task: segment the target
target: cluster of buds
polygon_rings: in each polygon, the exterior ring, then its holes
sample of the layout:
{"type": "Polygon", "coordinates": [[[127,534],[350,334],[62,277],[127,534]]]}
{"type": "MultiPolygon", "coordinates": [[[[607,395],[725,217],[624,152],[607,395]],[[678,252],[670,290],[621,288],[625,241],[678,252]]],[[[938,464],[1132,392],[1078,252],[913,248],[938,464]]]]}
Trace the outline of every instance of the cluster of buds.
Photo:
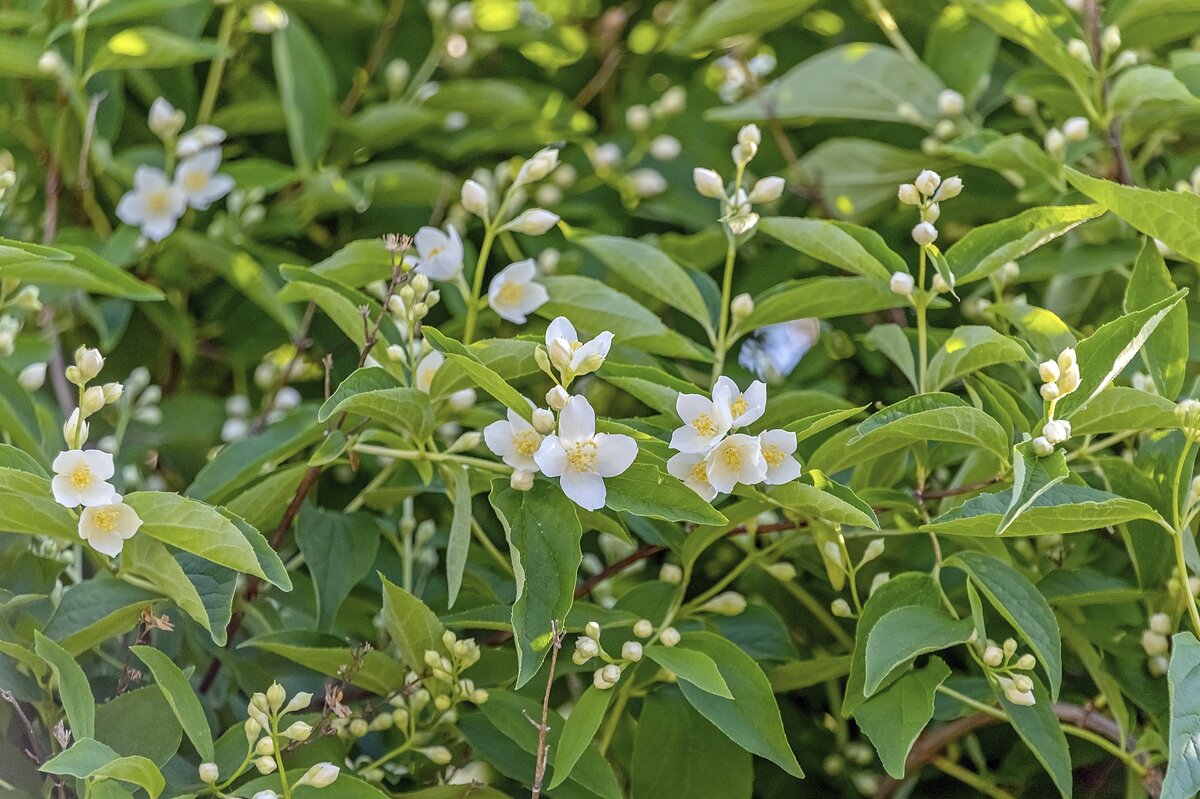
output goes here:
{"type": "MultiPolygon", "coordinates": [[[[681,113],[686,108],[686,93],[682,86],[672,86],[650,105],[636,104],[627,107],[625,118],[626,128],[636,138],[630,154],[647,152],[660,163],[673,160],[681,153],[682,145],[675,137],[663,132],[666,122],[681,113]]],[[[610,179],[616,177],[627,167],[636,165],[634,161],[626,162],[627,155],[616,142],[606,142],[595,147],[588,153],[593,166],[599,175],[610,179]]],[[[623,179],[624,184],[638,197],[650,196],[666,190],[666,180],[653,168],[644,167],[630,172],[623,179]]]]}
{"type": "Polygon", "coordinates": [[[1175,626],[1169,614],[1159,612],[1150,616],[1148,620],[1148,626],[1143,632],[1140,639],[1141,645],[1148,659],[1147,668],[1150,674],[1155,677],[1160,677],[1166,674],[1169,666],[1170,636],[1174,631],[1175,626]]]}
{"type": "Polygon", "coordinates": [[[66,367],[65,373],[67,380],[79,388],[79,407],[73,411],[64,427],[64,437],[73,449],[80,449],[88,439],[89,427],[86,420],[107,405],[115,403],[119,400],[124,392],[124,386],[118,382],[112,382],[97,386],[89,386],[88,383],[96,377],[103,368],[105,360],[99,350],[85,347],[81,347],[75,352],[74,365],[66,367]]]}
{"type": "MultiPolygon", "coordinates": [[[[1173,598],[1178,599],[1182,598],[1183,584],[1179,577],[1179,572],[1175,568],[1167,585],[1169,595],[1173,598]]],[[[1187,588],[1194,597],[1200,597],[1200,576],[1194,575],[1188,575],[1186,579],[1187,588]]]]}
{"type": "MultiPolygon", "coordinates": [[[[304,710],[312,703],[312,693],[298,692],[289,699],[283,686],[275,682],[266,691],[253,694],[247,708],[247,720],[243,726],[249,748],[248,758],[260,774],[267,775],[276,771],[282,765],[281,750],[292,742],[305,742],[311,735],[314,727],[300,719],[281,729],[282,721],[287,714],[304,710]]],[[[332,783],[338,775],[339,768],[328,763],[320,763],[311,768],[304,776],[299,784],[322,788],[332,783]]]]}
{"type": "Polygon", "coordinates": [[[975,641],[975,648],[991,679],[993,679],[1009,701],[1016,705],[1031,706],[1035,704],[1032,679],[1024,674],[1016,674],[1017,671],[1032,671],[1036,666],[1036,659],[1031,653],[1025,653],[1017,656],[1017,641],[1009,637],[1000,645],[990,639],[985,643],[975,641]]]}
{"type": "Polygon", "coordinates": [[[733,234],[740,235],[749,231],[757,224],[760,215],[753,211],[753,205],[773,202],[781,197],[785,186],[784,178],[774,176],[758,179],[748,193],[743,186],[746,167],[757,153],[762,134],[756,125],[750,123],[739,130],[737,141],[731,152],[735,168],[735,176],[732,193],[727,193],[725,181],[715,170],[704,168],[694,168],[693,177],[696,189],[702,196],[722,200],[722,221],[726,223],[733,234]]]}
{"type": "Polygon", "coordinates": [[[1044,135],[1044,147],[1047,153],[1057,160],[1062,160],[1065,154],[1067,143],[1086,141],[1090,131],[1090,123],[1086,117],[1077,116],[1069,118],[1063,122],[1061,127],[1050,127],[1044,135]]]}
{"type": "Polygon", "coordinates": [[[1041,397],[1048,402],[1047,420],[1043,425],[1041,434],[1033,440],[1033,450],[1040,458],[1053,454],[1055,446],[1068,440],[1072,434],[1071,425],[1067,420],[1055,420],[1054,415],[1057,402],[1063,397],[1077,390],[1080,384],[1080,373],[1074,348],[1069,348],[1062,351],[1057,359],[1045,361],[1039,365],[1039,375],[1043,383],[1039,390],[1041,397]]]}
{"type": "Polygon", "coordinates": [[[1184,434],[1191,440],[1200,440],[1200,400],[1188,397],[1177,404],[1175,410],[1175,416],[1184,434]]]}
{"type": "Polygon", "coordinates": [[[434,699],[434,707],[440,712],[445,712],[460,700],[480,704],[487,702],[488,694],[486,690],[476,688],[472,680],[461,677],[462,672],[477,663],[481,655],[481,650],[473,638],[458,639],[452,631],[446,631],[442,638],[443,644],[450,657],[443,656],[434,650],[427,650],[424,654],[424,661],[429,668],[430,679],[440,684],[446,691],[437,693],[434,699]]]}
{"type": "Polygon", "coordinates": [[[15,161],[11,153],[7,150],[0,150],[0,200],[2,200],[6,192],[15,185],[17,176],[15,170],[15,161]]]}
{"type": "Polygon", "coordinates": [[[752,55],[739,51],[722,56],[713,62],[706,75],[706,83],[717,88],[717,92],[722,101],[729,103],[735,102],[748,92],[752,91],[777,68],[777,59],[773,51],[764,46],[760,51],[752,55]]]}
{"type": "Polygon", "coordinates": [[[532,235],[542,235],[559,223],[559,216],[541,207],[529,208],[515,213],[525,205],[528,188],[551,175],[559,165],[559,151],[554,148],[545,148],[521,164],[514,175],[509,162],[501,163],[493,173],[482,169],[463,183],[459,201],[463,210],[483,220],[488,226],[499,225],[499,230],[532,235]]]}
{"type": "MultiPolygon", "coordinates": [[[[848,581],[856,580],[859,571],[869,563],[877,559],[885,553],[886,543],[883,538],[875,538],[870,541],[857,563],[848,563],[845,556],[849,554],[838,541],[827,540],[822,548],[823,559],[829,570],[842,572],[848,581]]],[[[844,598],[838,598],[831,602],[830,611],[833,616],[840,618],[856,618],[856,612],[844,598]]],[[[881,586],[890,580],[890,572],[885,571],[875,575],[870,585],[868,596],[874,593],[881,586]]]]}
{"type": "Polygon", "coordinates": [[[405,284],[388,299],[387,307],[392,316],[404,327],[411,330],[427,316],[430,309],[437,305],[440,300],[440,290],[432,289],[430,279],[423,272],[414,272],[405,284]]]}
{"type": "Polygon", "coordinates": [[[915,242],[924,247],[931,245],[938,239],[938,233],[935,224],[940,217],[940,203],[957,197],[963,189],[963,181],[957,175],[943,179],[934,171],[926,169],[921,172],[912,183],[901,184],[896,195],[903,204],[918,207],[920,222],[912,229],[912,236],[915,242]]]}
{"type": "MultiPolygon", "coordinates": [[[[576,639],[572,660],[577,665],[585,665],[594,658],[600,658],[606,664],[593,673],[593,685],[602,691],[612,688],[620,681],[624,668],[643,659],[643,645],[640,641],[632,640],[625,641],[622,645],[619,656],[613,656],[605,651],[600,641],[601,628],[598,622],[592,621],[585,625],[584,634],[576,639]]],[[[661,630],[657,641],[667,647],[674,647],[679,643],[680,635],[676,628],[667,626],[661,630]]],[[[646,619],[641,619],[633,625],[633,633],[637,638],[651,639],[655,632],[653,623],[646,619]]]]}

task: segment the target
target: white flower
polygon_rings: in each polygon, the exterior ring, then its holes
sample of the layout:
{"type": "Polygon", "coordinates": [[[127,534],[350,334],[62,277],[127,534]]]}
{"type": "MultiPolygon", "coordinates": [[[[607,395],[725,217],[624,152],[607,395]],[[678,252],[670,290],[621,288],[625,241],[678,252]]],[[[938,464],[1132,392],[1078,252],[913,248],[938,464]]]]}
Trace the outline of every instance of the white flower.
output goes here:
{"type": "Polygon", "coordinates": [[[140,227],[142,235],[154,241],[160,241],[172,232],[186,208],[186,196],[181,188],[169,181],[167,175],[159,168],[143,165],[135,171],[133,188],[122,197],[116,209],[117,217],[126,224],[140,227]]]}
{"type": "Polygon", "coordinates": [[[519,215],[504,225],[502,229],[510,230],[529,235],[541,235],[545,233],[558,223],[560,217],[556,214],[541,208],[533,208],[524,211],[519,215]]]}
{"type": "Polygon", "coordinates": [[[300,779],[296,784],[296,788],[302,785],[310,785],[315,788],[323,788],[332,784],[337,778],[340,772],[340,768],[328,762],[321,762],[312,766],[300,779]]]}
{"type": "Polygon", "coordinates": [[[713,390],[713,400],[718,401],[721,397],[727,402],[733,428],[747,426],[760,419],[766,408],[766,385],[761,381],[754,381],[743,394],[732,379],[722,376],[717,381],[713,390]]]}
{"type": "Polygon", "coordinates": [[[762,203],[773,202],[781,197],[786,184],[782,177],[770,176],[757,181],[749,194],[748,199],[750,203],[762,203]]]}
{"type": "Polygon", "coordinates": [[[430,393],[432,382],[436,373],[444,361],[444,356],[440,351],[432,350],[423,357],[417,365],[415,377],[416,388],[425,393],[430,393]]]}
{"type": "Polygon", "coordinates": [[[212,203],[228,194],[234,187],[233,178],[225,174],[216,174],[221,162],[221,153],[219,149],[212,148],[184,160],[178,166],[175,173],[175,184],[185,194],[187,205],[198,210],[206,210],[212,203]]]}
{"type": "Polygon", "coordinates": [[[557,434],[546,436],[534,457],[542,472],[551,477],[559,477],[564,493],[578,505],[588,510],[595,510],[605,505],[606,493],[603,478],[621,475],[633,462],[638,451],[634,438],[619,434],[596,434],[595,429],[595,414],[585,396],[574,396],[568,402],[560,414],[557,434]]]}
{"type": "Polygon", "coordinates": [[[800,476],[801,468],[794,455],[797,446],[796,433],[781,429],[774,429],[759,434],[758,439],[763,458],[768,466],[764,482],[771,485],[779,485],[793,481],[800,476]]]}
{"type": "Polygon", "coordinates": [[[36,391],[40,389],[44,383],[47,372],[47,364],[43,362],[29,364],[18,373],[18,381],[21,386],[28,391],[36,391]]]}
{"type": "Polygon", "coordinates": [[[115,469],[112,455],[98,450],[85,451],[76,449],[60,453],[53,462],[52,466],[55,476],[52,480],[52,489],[56,502],[70,508],[80,505],[90,506],[108,504],[115,491],[106,481],[114,475],[115,469]]]}
{"type": "Polygon", "coordinates": [[[767,465],[756,438],[745,434],[733,434],[725,439],[707,454],[706,461],[710,483],[720,493],[730,493],[736,484],[752,485],[762,482],[766,475],[767,465]]]}
{"type": "Polygon", "coordinates": [[[1021,676],[1010,678],[1002,676],[997,676],[998,681],[1005,696],[1012,704],[1023,706],[1032,706],[1036,704],[1036,700],[1032,690],[1032,683],[1027,677],[1021,676]]]}
{"type": "Polygon", "coordinates": [[[729,390],[719,384],[714,389],[713,398],[698,394],[681,394],[677,397],[676,409],[683,425],[675,430],[670,441],[671,448],[684,453],[706,453],[733,427],[733,420],[729,390]]]}
{"type": "Polygon", "coordinates": [[[490,450],[507,464],[515,469],[533,473],[539,471],[534,456],[543,440],[543,436],[528,422],[510,408],[507,412],[507,420],[498,420],[484,428],[484,439],[490,450]]]}
{"type": "Polygon", "coordinates": [[[198,154],[203,150],[220,145],[226,139],[226,132],[221,128],[211,125],[198,125],[182,137],[176,147],[176,155],[181,158],[189,158],[198,154]]]}
{"type": "Polygon", "coordinates": [[[133,508],[122,502],[118,494],[110,494],[111,501],[104,504],[87,507],[82,511],[79,521],[79,535],[94,549],[111,557],[117,556],[122,550],[124,541],[132,537],[140,528],[142,521],[133,508]]]}
{"type": "Polygon", "coordinates": [[[924,221],[917,224],[912,231],[912,239],[921,246],[927,246],[935,242],[938,237],[938,231],[931,222],[924,221]]]}
{"type": "Polygon", "coordinates": [[[435,280],[452,280],[462,271],[464,254],[463,244],[458,232],[453,226],[449,226],[445,231],[426,225],[418,231],[414,238],[414,243],[418,252],[419,260],[416,270],[435,280]]]}
{"type": "Polygon", "coordinates": [[[528,315],[548,301],[548,294],[544,286],[533,279],[537,273],[534,259],[526,259],[510,265],[494,276],[489,286],[488,295],[489,306],[502,318],[514,323],[521,324],[525,323],[528,315]]]}
{"type": "Polygon", "coordinates": [[[697,190],[702,196],[715,199],[726,199],[724,182],[718,173],[711,169],[703,168],[694,168],[693,173],[694,184],[697,190]]]}
{"type": "Polygon", "coordinates": [[[185,121],[185,116],[183,112],[177,109],[163,97],[157,97],[152,104],[148,116],[148,128],[157,136],[165,140],[178,135],[185,121]]]}
{"type": "Polygon", "coordinates": [[[487,191],[478,181],[467,179],[461,189],[460,201],[464,209],[470,213],[480,217],[486,216],[489,208],[489,200],[487,191]]]}
{"type": "Polygon", "coordinates": [[[801,359],[816,343],[820,334],[820,321],[814,318],[803,318],[796,320],[769,325],[758,330],[755,335],[742,346],[739,356],[739,364],[766,380],[783,379],[793,371],[801,359]]]}
{"type": "Polygon", "coordinates": [[[656,159],[662,161],[669,161],[674,159],[680,155],[682,149],[680,141],[676,138],[667,134],[661,134],[651,141],[649,150],[651,155],[656,159]]]}
{"type": "Polygon", "coordinates": [[[555,367],[572,376],[579,376],[593,372],[600,368],[610,349],[613,337],[612,332],[604,331],[586,343],[581,342],[575,329],[568,319],[560,316],[551,321],[546,332],[546,346],[552,363],[555,367]]]}
{"type": "Polygon", "coordinates": [[[686,485],[706,501],[711,501],[717,494],[708,479],[707,467],[703,454],[681,452],[672,456],[666,464],[667,471],[686,485]]]}

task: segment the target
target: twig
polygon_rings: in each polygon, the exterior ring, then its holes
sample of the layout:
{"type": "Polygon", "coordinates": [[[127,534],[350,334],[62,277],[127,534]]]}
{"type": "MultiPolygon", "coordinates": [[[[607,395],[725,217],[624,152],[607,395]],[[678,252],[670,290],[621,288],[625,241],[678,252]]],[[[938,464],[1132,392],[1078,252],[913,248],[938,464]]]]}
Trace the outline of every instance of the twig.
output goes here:
{"type": "Polygon", "coordinates": [[[614,7],[605,12],[598,21],[597,46],[602,51],[606,51],[603,61],[595,74],[573,99],[572,104],[575,108],[583,109],[607,86],[624,55],[621,34],[628,22],[629,11],[622,7],[614,7]]]}
{"type": "Polygon", "coordinates": [[[86,117],[78,169],[79,177],[79,189],[82,194],[90,190],[91,184],[90,173],[88,169],[88,161],[95,128],[95,122],[99,106],[108,92],[101,92],[90,97],[88,112],[86,117]]]}
{"type": "Polygon", "coordinates": [[[1002,479],[999,477],[993,477],[988,479],[956,487],[933,491],[925,492],[915,489],[913,493],[918,502],[922,502],[928,499],[935,499],[962,495],[982,489],[998,483],[1002,479]]]}
{"type": "MultiPolygon", "coordinates": [[[[1083,16],[1089,40],[1093,65],[1099,77],[1100,109],[1102,113],[1107,113],[1108,99],[1108,82],[1103,73],[1103,62],[1104,58],[1102,36],[1103,8],[1099,0],[1086,0],[1083,16]]],[[[1114,159],[1114,172],[1112,179],[1124,185],[1133,185],[1132,176],[1121,138],[1119,121],[1115,118],[1110,121],[1106,132],[1109,147],[1114,159]]]]}
{"type": "Polygon", "coordinates": [[[29,746],[25,751],[26,755],[32,760],[39,765],[47,761],[47,756],[42,750],[32,723],[11,691],[7,689],[0,689],[0,699],[11,705],[24,728],[29,746]]]}
{"type": "Polygon", "coordinates": [[[350,89],[338,109],[343,116],[349,115],[355,108],[367,86],[377,72],[392,41],[405,4],[405,0],[392,0],[388,13],[380,28],[364,67],[356,76],[350,89]]]}
{"type": "Polygon", "coordinates": [[[532,789],[531,799],[537,799],[541,797],[548,756],[547,736],[549,731],[548,717],[552,686],[555,678],[557,659],[563,640],[563,634],[559,629],[557,621],[551,620],[551,627],[552,639],[550,665],[542,706],[541,721],[538,727],[538,741],[536,759],[535,777],[532,789]]]}

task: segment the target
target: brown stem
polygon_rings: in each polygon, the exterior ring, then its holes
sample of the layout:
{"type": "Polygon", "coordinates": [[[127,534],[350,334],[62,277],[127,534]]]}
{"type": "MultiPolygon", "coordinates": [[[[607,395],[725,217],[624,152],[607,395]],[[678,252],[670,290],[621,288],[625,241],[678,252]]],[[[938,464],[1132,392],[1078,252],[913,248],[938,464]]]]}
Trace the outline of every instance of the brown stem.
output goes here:
{"type": "MultiPolygon", "coordinates": [[[[1093,65],[1099,75],[1101,73],[1104,58],[1102,38],[1103,6],[1098,0],[1086,0],[1083,13],[1084,24],[1088,35],[1093,65]]],[[[1111,119],[1106,134],[1107,142],[1114,160],[1114,171],[1110,177],[1117,182],[1126,185],[1133,185],[1132,176],[1121,138],[1120,125],[1116,119],[1111,119]]],[[[1108,81],[1102,77],[1100,84],[1100,113],[1108,114],[1108,81]]]]}
{"type": "Polygon", "coordinates": [[[377,72],[392,41],[406,0],[393,0],[387,15],[380,28],[364,67],[356,76],[351,87],[340,106],[340,113],[344,116],[349,115],[355,108],[367,86],[377,72]]]}
{"type": "Polygon", "coordinates": [[[46,761],[47,757],[41,747],[32,723],[15,697],[8,689],[0,689],[0,698],[12,707],[23,726],[29,747],[24,751],[36,764],[40,765],[46,761]]]}
{"type": "Polygon", "coordinates": [[[548,717],[552,686],[555,678],[558,655],[562,645],[563,633],[559,630],[557,621],[551,621],[552,643],[550,664],[542,706],[541,719],[538,729],[538,740],[534,783],[532,787],[531,799],[540,799],[542,791],[548,756],[547,736],[549,731],[548,717]]]}

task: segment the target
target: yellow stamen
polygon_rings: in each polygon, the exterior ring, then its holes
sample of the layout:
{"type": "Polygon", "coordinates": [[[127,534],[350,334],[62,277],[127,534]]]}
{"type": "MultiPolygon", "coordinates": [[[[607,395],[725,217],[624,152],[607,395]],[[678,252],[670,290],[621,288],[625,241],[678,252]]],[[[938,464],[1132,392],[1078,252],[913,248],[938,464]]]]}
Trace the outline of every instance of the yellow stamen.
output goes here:
{"type": "Polygon", "coordinates": [[[774,468],[779,466],[783,461],[785,456],[781,449],[773,445],[768,445],[762,449],[763,456],[769,467],[774,468]]]}
{"type": "Polygon", "coordinates": [[[184,179],[184,185],[187,190],[191,192],[196,192],[205,188],[209,182],[208,177],[205,173],[197,171],[192,171],[187,173],[184,179]]]}
{"type": "Polygon", "coordinates": [[[82,490],[90,486],[94,480],[89,465],[83,464],[70,473],[70,481],[72,486],[77,490],[82,490]]]}
{"type": "Polygon", "coordinates": [[[727,446],[723,452],[723,458],[726,466],[733,471],[740,471],[742,467],[742,454],[740,448],[735,446],[727,446]]]}
{"type": "Polygon", "coordinates": [[[734,418],[738,418],[748,410],[748,405],[743,395],[739,394],[736,400],[732,404],[730,409],[734,418]]]}
{"type": "Polygon", "coordinates": [[[94,526],[106,533],[111,533],[116,530],[119,513],[116,508],[107,507],[99,509],[93,516],[93,520],[94,526]]]}
{"type": "Polygon", "coordinates": [[[591,440],[587,440],[576,443],[568,448],[567,455],[570,466],[574,471],[589,472],[594,471],[597,459],[597,448],[595,442],[591,440]]]}
{"type": "Polygon", "coordinates": [[[150,215],[161,215],[166,213],[169,205],[168,192],[165,190],[157,190],[149,193],[145,200],[146,209],[150,215]]]}
{"type": "Polygon", "coordinates": [[[513,442],[514,448],[518,454],[524,457],[531,457],[538,448],[541,442],[541,436],[533,431],[526,430],[518,433],[513,438],[513,442]]]}
{"type": "Polygon", "coordinates": [[[707,467],[703,460],[696,463],[692,469],[691,476],[693,481],[706,484],[708,483],[707,467]]]}
{"type": "Polygon", "coordinates": [[[716,434],[716,427],[708,414],[700,414],[691,421],[691,424],[701,436],[710,437],[716,434]]]}
{"type": "Polygon", "coordinates": [[[498,300],[503,304],[511,305],[520,302],[523,298],[525,291],[525,285],[521,283],[511,282],[506,282],[501,287],[498,293],[498,300]]]}

